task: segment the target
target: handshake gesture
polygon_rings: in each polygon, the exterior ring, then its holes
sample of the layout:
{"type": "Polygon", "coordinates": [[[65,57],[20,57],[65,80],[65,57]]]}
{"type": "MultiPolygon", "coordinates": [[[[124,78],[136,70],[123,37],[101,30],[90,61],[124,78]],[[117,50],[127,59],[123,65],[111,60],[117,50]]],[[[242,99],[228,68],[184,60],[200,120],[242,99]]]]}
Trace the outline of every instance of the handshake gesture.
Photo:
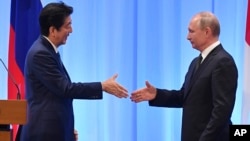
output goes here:
{"type": "MultiPolygon", "coordinates": [[[[128,96],[128,91],[121,85],[117,82],[116,81],[117,76],[118,78],[118,74],[115,74],[110,78],[103,82],[102,83],[102,87],[103,91],[104,91],[117,97],[122,98],[127,98],[128,96]]],[[[156,88],[153,86],[147,81],[146,82],[146,87],[139,89],[133,92],[132,93],[130,98],[133,102],[137,103],[142,101],[146,101],[153,100],[156,96],[156,88]]]]}

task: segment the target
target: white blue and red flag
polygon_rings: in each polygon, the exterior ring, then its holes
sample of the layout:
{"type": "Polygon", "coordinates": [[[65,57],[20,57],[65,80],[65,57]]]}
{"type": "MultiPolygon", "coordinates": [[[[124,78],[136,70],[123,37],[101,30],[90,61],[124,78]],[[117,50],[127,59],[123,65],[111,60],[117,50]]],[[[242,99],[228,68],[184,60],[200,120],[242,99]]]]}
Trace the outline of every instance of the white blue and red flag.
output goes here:
{"type": "MultiPolygon", "coordinates": [[[[11,10],[10,25],[9,44],[8,67],[9,70],[16,82],[20,90],[21,98],[22,99],[24,99],[25,94],[24,83],[24,76],[23,74],[24,70],[24,66],[26,54],[28,50],[37,37],[39,36],[40,32],[38,19],[41,8],[42,10],[42,5],[40,1],[41,0],[12,0],[11,3],[11,10]]],[[[16,99],[17,97],[17,89],[9,76],[8,78],[8,99],[16,99]]],[[[12,125],[13,129],[13,139],[15,140],[16,135],[17,131],[18,125],[12,125]]]]}

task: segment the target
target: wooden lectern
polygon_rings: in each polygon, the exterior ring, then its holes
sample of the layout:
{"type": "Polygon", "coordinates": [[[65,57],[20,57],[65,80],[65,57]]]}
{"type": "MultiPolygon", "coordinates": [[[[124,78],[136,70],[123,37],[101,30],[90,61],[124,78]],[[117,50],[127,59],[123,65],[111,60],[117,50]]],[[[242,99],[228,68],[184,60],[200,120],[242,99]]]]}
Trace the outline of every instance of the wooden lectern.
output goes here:
{"type": "MultiPolygon", "coordinates": [[[[11,125],[12,124],[17,124],[22,125],[26,123],[27,121],[27,104],[26,100],[0,100],[0,125],[7,126],[11,125]]],[[[12,129],[8,130],[7,128],[6,130],[2,129],[2,131],[0,128],[0,141],[12,141],[12,129]]]]}

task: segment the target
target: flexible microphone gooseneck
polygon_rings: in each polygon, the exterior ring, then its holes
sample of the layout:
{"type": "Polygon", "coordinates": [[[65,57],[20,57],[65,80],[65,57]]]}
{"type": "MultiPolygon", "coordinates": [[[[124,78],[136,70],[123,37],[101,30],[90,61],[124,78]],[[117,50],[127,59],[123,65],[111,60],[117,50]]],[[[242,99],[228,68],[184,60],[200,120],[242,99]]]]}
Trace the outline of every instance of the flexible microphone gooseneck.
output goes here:
{"type": "Polygon", "coordinates": [[[9,71],[5,64],[0,57],[0,60],[7,72],[9,77],[10,77],[12,82],[13,82],[16,87],[18,92],[17,93],[17,99],[20,100],[21,95],[20,94],[20,90],[14,78],[13,77],[13,76],[9,71]]]}

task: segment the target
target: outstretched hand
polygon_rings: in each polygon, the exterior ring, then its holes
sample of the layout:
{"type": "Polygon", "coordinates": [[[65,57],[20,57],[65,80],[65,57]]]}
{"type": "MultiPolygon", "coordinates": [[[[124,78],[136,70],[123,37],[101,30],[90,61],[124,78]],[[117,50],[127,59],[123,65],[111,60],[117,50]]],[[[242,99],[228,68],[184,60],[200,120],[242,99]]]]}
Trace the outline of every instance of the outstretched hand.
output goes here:
{"type": "Polygon", "coordinates": [[[128,96],[128,91],[121,85],[117,82],[116,81],[117,76],[118,78],[118,74],[113,75],[111,78],[110,78],[103,82],[102,83],[102,87],[103,91],[108,92],[106,93],[112,94],[120,98],[127,98],[128,96]]]}
{"type": "Polygon", "coordinates": [[[130,98],[132,101],[137,103],[142,101],[146,101],[153,100],[156,96],[156,88],[147,81],[145,82],[146,86],[146,87],[139,89],[133,92],[132,93],[130,98]]]}

